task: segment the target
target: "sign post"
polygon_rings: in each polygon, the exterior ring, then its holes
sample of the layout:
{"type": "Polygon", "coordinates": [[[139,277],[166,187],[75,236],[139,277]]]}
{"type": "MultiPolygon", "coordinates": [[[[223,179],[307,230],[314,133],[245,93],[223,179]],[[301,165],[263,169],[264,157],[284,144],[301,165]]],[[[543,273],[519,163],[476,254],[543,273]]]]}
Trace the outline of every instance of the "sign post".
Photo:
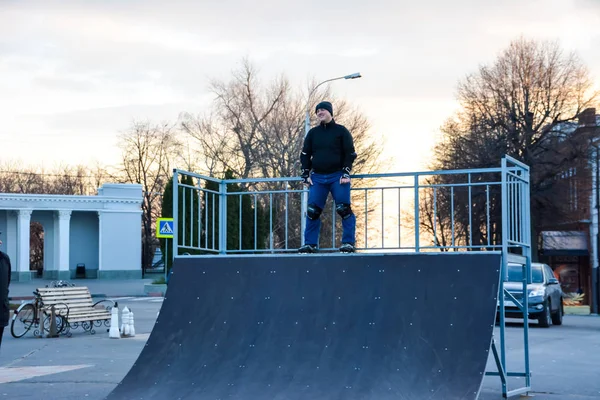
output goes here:
{"type": "Polygon", "coordinates": [[[156,237],[165,239],[164,274],[165,283],[167,282],[168,268],[168,252],[169,244],[168,239],[172,239],[174,234],[173,229],[173,218],[158,218],[156,222],[156,237]]]}

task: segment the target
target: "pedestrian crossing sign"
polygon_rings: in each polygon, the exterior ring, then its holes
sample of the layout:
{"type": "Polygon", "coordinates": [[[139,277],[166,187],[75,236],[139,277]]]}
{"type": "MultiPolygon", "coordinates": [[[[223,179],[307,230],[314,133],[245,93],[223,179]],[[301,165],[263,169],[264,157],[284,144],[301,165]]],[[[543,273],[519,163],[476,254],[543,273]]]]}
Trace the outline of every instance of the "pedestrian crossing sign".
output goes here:
{"type": "Polygon", "coordinates": [[[156,224],[156,238],[173,238],[174,231],[173,226],[173,218],[158,218],[156,224]]]}

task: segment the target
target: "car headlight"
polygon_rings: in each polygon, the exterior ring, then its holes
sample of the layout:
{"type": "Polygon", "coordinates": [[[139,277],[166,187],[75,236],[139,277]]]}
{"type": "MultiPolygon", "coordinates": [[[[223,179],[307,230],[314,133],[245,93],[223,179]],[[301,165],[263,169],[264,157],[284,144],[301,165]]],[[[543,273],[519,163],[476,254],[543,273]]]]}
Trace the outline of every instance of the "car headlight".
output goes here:
{"type": "Polygon", "coordinates": [[[533,290],[529,293],[529,297],[539,297],[537,296],[543,297],[545,293],[544,289],[542,287],[541,289],[537,289],[533,290]]]}

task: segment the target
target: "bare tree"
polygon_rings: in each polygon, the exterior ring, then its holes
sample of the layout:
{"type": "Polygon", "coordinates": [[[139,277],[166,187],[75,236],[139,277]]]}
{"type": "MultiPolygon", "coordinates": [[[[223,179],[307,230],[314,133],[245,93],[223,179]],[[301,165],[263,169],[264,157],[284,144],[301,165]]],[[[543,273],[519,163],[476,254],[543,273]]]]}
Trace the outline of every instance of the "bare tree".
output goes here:
{"type": "Polygon", "coordinates": [[[183,115],[182,128],[199,143],[208,172],[222,176],[228,169],[241,179],[259,175],[261,171],[261,157],[265,151],[263,147],[265,142],[263,135],[267,118],[284,106],[285,96],[289,94],[289,84],[283,79],[276,80],[271,86],[263,88],[257,78],[255,69],[245,60],[241,69],[234,72],[231,82],[212,81],[210,88],[215,96],[213,113],[205,117],[201,116],[183,115]]]}
{"type": "Polygon", "coordinates": [[[171,175],[171,169],[177,156],[180,152],[181,144],[177,137],[177,130],[170,124],[153,124],[149,122],[141,122],[137,121],[120,137],[121,163],[118,169],[123,182],[141,184],[143,193],[142,215],[142,264],[144,269],[150,266],[154,251],[158,243],[154,237],[154,224],[161,211],[161,196],[171,175]]]}
{"type": "MultiPolygon", "coordinates": [[[[432,169],[458,169],[482,167],[497,167],[505,154],[515,157],[531,167],[532,226],[534,243],[537,228],[543,224],[544,216],[557,215],[559,199],[547,197],[548,189],[562,172],[577,159],[587,156],[589,143],[573,136],[566,126],[577,118],[582,111],[597,101],[599,94],[592,91],[592,80],[587,69],[574,53],[565,54],[557,44],[552,42],[539,42],[522,38],[512,42],[491,65],[484,65],[461,81],[458,88],[458,99],[462,108],[442,128],[443,137],[436,146],[432,169]]],[[[489,236],[497,239],[499,232],[487,232],[473,223],[468,227],[468,214],[478,210],[464,208],[469,199],[462,196],[453,215],[448,208],[438,210],[446,220],[446,226],[452,217],[462,235],[470,231],[475,233],[474,244],[489,236]]],[[[424,219],[421,223],[423,229],[433,234],[433,220],[424,219]]],[[[499,206],[493,208],[494,227],[499,228],[499,206]]],[[[445,176],[437,178],[436,183],[450,183],[451,177],[445,176]]],[[[499,199],[492,198],[493,203],[499,205],[499,199]]],[[[425,202],[421,207],[430,208],[425,202]]]]}
{"type": "Polygon", "coordinates": [[[89,166],[89,179],[91,187],[94,189],[91,194],[97,194],[97,189],[101,187],[103,183],[107,182],[110,178],[110,174],[108,171],[107,167],[104,166],[97,162],[89,166]]]}
{"type": "Polygon", "coordinates": [[[9,193],[47,194],[68,195],[92,195],[97,193],[97,188],[109,177],[105,168],[97,164],[93,170],[86,166],[80,165],[72,166],[60,164],[49,170],[39,166],[24,166],[8,162],[0,167],[0,192],[9,193]]]}

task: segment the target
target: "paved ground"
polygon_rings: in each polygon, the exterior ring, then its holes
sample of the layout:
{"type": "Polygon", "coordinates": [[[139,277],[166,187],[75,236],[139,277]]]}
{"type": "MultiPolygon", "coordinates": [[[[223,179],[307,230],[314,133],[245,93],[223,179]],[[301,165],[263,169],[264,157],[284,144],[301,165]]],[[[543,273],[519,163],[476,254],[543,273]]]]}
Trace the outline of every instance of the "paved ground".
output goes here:
{"type": "MultiPolygon", "coordinates": [[[[530,323],[530,359],[532,375],[532,398],[554,400],[562,399],[577,400],[600,399],[600,316],[574,316],[564,316],[564,324],[560,326],[552,326],[548,329],[536,327],[536,323],[530,323]]],[[[509,370],[523,371],[523,323],[512,323],[506,328],[509,370]]],[[[498,377],[486,377],[484,383],[480,399],[485,400],[500,399],[501,383],[498,377]]],[[[510,378],[509,390],[524,386],[521,378],[510,378]]],[[[488,362],[488,371],[497,371],[492,356],[488,362]]]]}
{"type": "Polygon", "coordinates": [[[83,399],[98,400],[103,399],[126,374],[139,355],[153,326],[162,302],[159,298],[142,297],[118,300],[120,308],[126,306],[134,311],[136,334],[134,338],[112,339],[108,337],[107,328],[96,328],[97,332],[94,336],[76,329],[71,338],[42,339],[36,338],[29,334],[19,339],[14,339],[6,329],[0,353],[0,399],[42,399],[79,400],[83,399]],[[63,368],[77,366],[77,368],[67,372],[59,372],[63,368]],[[53,367],[51,372],[44,368],[49,366],[53,367]]]}
{"type": "MultiPolygon", "coordinates": [[[[7,329],[0,353],[0,399],[20,399],[101,400],[119,383],[136,360],[152,328],[161,305],[161,298],[119,298],[120,307],[127,306],[135,312],[136,338],[109,339],[105,328],[98,328],[98,334],[92,335],[75,331],[71,338],[39,339],[28,335],[20,339],[13,339],[7,329]]],[[[531,323],[531,361],[533,373],[533,391],[530,398],[553,400],[583,400],[600,399],[600,316],[566,316],[564,326],[541,329],[531,323]]],[[[507,328],[507,346],[510,351],[509,361],[512,369],[518,370],[522,348],[522,324],[514,324],[507,328]]],[[[485,377],[480,400],[491,400],[500,399],[500,380],[496,377],[485,377]]],[[[511,388],[520,387],[520,382],[512,382],[511,388]]],[[[491,359],[488,370],[494,369],[491,359]]]]}

